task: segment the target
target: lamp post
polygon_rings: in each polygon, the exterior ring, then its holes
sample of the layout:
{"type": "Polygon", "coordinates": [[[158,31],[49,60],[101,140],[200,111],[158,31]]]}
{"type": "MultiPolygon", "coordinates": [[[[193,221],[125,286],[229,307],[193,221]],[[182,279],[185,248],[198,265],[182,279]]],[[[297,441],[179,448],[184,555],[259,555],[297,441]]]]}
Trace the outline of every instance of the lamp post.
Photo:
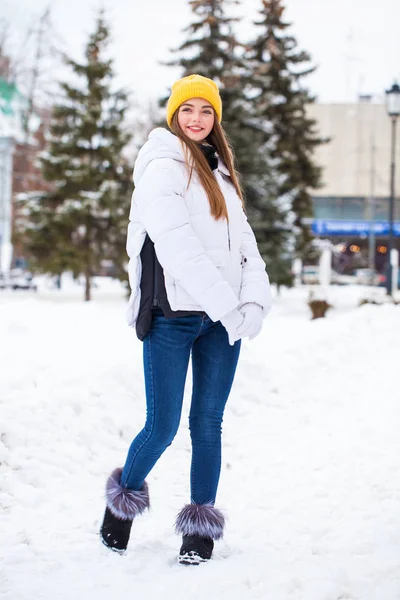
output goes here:
{"type": "Polygon", "coordinates": [[[392,260],[393,238],[394,207],[395,205],[395,177],[396,131],[396,127],[397,119],[400,114],[400,86],[395,82],[390,89],[386,91],[387,111],[392,122],[391,141],[391,157],[390,180],[389,218],[388,245],[388,261],[389,261],[387,277],[387,293],[392,296],[393,284],[393,271],[392,260]]]}

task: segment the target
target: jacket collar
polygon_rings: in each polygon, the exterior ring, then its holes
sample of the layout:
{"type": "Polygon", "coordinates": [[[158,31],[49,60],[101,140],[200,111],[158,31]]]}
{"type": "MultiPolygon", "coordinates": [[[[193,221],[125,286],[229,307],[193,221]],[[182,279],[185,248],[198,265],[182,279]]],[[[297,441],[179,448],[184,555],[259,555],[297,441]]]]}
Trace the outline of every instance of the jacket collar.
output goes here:
{"type": "Polygon", "coordinates": [[[227,176],[230,177],[230,174],[228,169],[225,164],[220,157],[219,159],[218,157],[218,171],[227,176]]]}

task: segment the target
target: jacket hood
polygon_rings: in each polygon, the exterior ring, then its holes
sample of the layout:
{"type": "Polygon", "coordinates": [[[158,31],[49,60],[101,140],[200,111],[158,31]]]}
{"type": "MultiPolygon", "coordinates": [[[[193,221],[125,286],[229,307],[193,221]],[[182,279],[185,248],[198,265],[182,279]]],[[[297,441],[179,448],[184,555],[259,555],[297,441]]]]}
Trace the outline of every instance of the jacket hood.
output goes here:
{"type": "MultiPolygon", "coordinates": [[[[140,150],[137,157],[134,168],[133,178],[136,186],[150,162],[155,159],[160,159],[169,158],[183,163],[185,162],[184,151],[178,137],[166,129],[160,127],[151,131],[146,142],[140,150]]],[[[229,176],[229,172],[221,159],[218,159],[218,169],[229,176]]]]}
{"type": "Polygon", "coordinates": [[[168,158],[182,162],[184,162],[184,153],[180,141],[174,134],[163,128],[156,128],[150,132],[148,139],[139,152],[135,163],[134,172],[134,181],[136,185],[150,162],[155,159],[168,158]]]}

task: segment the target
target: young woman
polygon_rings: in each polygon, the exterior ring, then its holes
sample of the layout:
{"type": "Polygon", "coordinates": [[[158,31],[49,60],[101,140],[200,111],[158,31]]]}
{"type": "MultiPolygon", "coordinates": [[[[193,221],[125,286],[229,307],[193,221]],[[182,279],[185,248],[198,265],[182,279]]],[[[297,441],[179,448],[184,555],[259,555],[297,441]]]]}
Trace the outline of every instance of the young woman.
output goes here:
{"type": "Polygon", "coordinates": [[[123,552],[127,546],[133,519],[150,506],[146,478],[161,455],[174,439],[180,420],[185,382],[190,356],[192,360],[193,386],[189,422],[192,446],[190,483],[191,499],[176,517],[176,531],[183,536],[179,559],[183,564],[197,564],[211,557],[214,542],[223,536],[224,516],[215,504],[221,464],[221,427],[225,405],[231,389],[239,355],[241,338],[253,338],[260,332],[271,303],[268,277],[253,234],[245,216],[241,189],[234,167],[233,156],[221,125],[222,107],[218,88],[213,81],[199,75],[190,75],[174,83],[167,107],[167,121],[171,132],[162,128],[154,129],[138,155],[134,171],[134,191],[128,231],[129,276],[132,292],[128,310],[129,323],[143,342],[144,369],[147,409],[146,425],[131,444],[124,467],[113,471],[106,484],[106,510],[101,530],[102,542],[113,550],[123,552]]]}

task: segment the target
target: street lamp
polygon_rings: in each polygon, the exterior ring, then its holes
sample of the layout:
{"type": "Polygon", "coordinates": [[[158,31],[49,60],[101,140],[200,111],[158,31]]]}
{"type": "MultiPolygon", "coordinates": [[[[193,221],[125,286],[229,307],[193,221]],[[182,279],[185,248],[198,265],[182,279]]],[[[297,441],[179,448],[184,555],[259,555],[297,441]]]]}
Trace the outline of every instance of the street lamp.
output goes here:
{"type": "Polygon", "coordinates": [[[392,121],[391,144],[391,158],[390,181],[389,219],[388,244],[388,254],[389,265],[387,277],[387,293],[392,296],[393,286],[393,269],[392,260],[393,238],[394,204],[395,206],[395,163],[396,141],[396,126],[397,118],[400,114],[400,86],[396,83],[394,83],[391,89],[387,90],[386,93],[387,108],[388,114],[392,121]]]}

